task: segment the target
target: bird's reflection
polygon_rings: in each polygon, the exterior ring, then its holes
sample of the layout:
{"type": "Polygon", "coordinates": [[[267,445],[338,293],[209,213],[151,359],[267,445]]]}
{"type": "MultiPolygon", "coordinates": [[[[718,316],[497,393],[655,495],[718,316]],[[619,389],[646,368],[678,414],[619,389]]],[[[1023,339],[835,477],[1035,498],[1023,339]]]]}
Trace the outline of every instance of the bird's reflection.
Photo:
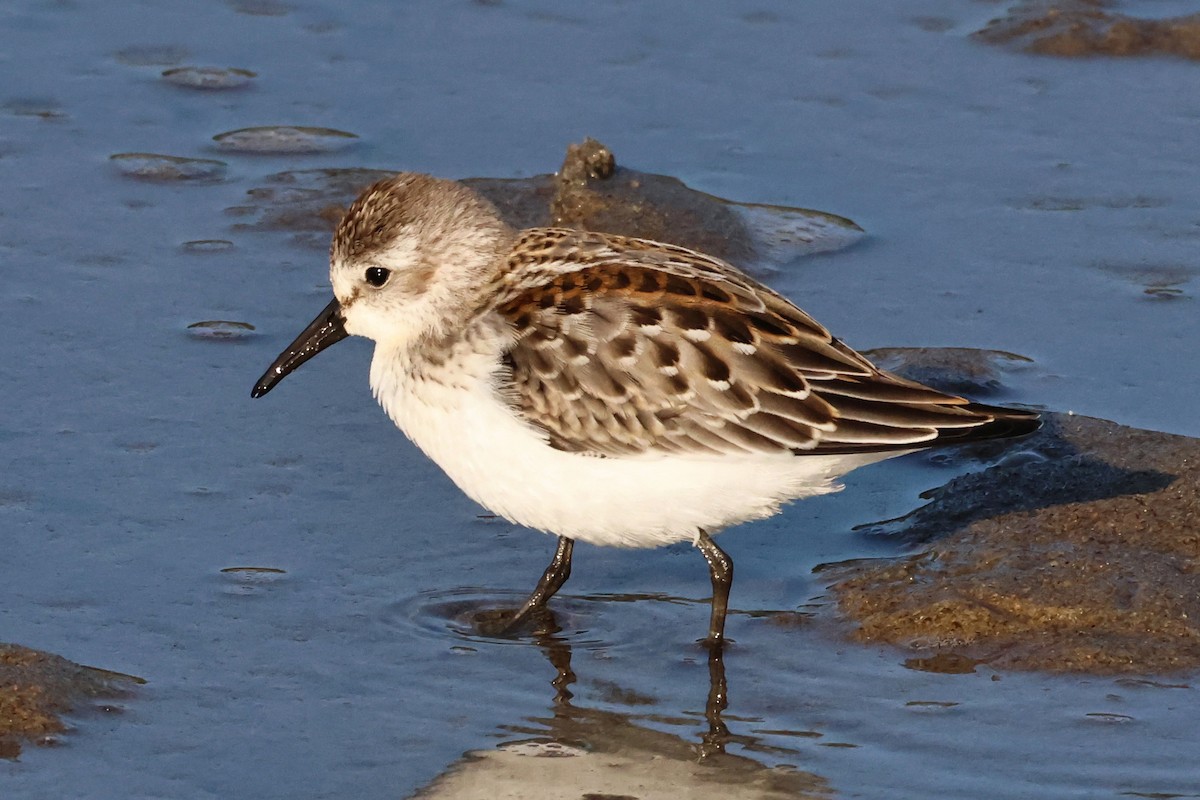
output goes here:
{"type": "Polygon", "coordinates": [[[724,643],[704,645],[708,651],[709,690],[705,710],[705,715],[708,725],[708,730],[702,737],[700,749],[701,760],[725,752],[725,744],[730,740],[730,733],[722,718],[722,714],[728,705],[728,690],[724,660],[724,643]]]}
{"type": "MultiPolygon", "coordinates": [[[[532,639],[546,656],[556,674],[551,683],[555,691],[552,707],[554,720],[577,722],[581,714],[595,714],[594,710],[580,708],[571,704],[574,697],[570,687],[578,680],[572,668],[572,647],[568,639],[562,635],[563,629],[553,609],[544,607],[533,620],[532,639]]],[[[728,687],[724,657],[724,646],[701,642],[696,645],[706,650],[709,681],[705,712],[708,729],[701,737],[699,748],[699,760],[706,760],[725,753],[726,745],[732,738],[722,716],[728,705],[728,687]]]]}
{"type": "MultiPolygon", "coordinates": [[[[769,743],[749,733],[731,734],[723,718],[729,702],[724,649],[706,649],[709,682],[704,713],[707,725],[698,742],[661,729],[687,723],[688,716],[623,713],[576,702],[579,680],[573,667],[571,641],[580,631],[564,630],[570,626],[568,614],[544,608],[524,620],[521,629],[503,637],[510,643],[517,639],[535,644],[553,667],[553,695],[548,714],[531,715],[501,726],[507,737],[498,747],[469,752],[417,795],[424,800],[458,800],[494,797],[507,792],[513,796],[545,796],[549,784],[557,797],[721,797],[725,800],[798,800],[829,797],[831,787],[822,777],[785,762],[801,755],[798,751],[769,743]]],[[[497,612],[477,609],[468,616],[475,630],[497,612]]]]}

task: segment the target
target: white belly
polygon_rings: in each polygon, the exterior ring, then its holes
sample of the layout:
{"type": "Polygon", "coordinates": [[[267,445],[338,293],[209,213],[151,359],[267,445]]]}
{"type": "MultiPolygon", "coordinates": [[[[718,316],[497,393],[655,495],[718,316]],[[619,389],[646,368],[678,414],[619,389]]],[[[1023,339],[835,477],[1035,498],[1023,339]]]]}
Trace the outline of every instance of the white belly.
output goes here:
{"type": "Polygon", "coordinates": [[[492,360],[481,358],[476,370],[455,371],[456,386],[437,380],[415,378],[403,360],[377,350],[371,369],[371,385],[381,404],[401,430],[473,500],[515,523],[598,545],[644,547],[694,540],[700,528],[712,533],[735,523],[771,516],[790,500],[838,491],[836,478],[852,469],[894,455],[694,457],[655,455],[622,458],[589,456],[553,449],[539,432],[519,419],[497,396],[487,377],[477,377],[492,360]]]}

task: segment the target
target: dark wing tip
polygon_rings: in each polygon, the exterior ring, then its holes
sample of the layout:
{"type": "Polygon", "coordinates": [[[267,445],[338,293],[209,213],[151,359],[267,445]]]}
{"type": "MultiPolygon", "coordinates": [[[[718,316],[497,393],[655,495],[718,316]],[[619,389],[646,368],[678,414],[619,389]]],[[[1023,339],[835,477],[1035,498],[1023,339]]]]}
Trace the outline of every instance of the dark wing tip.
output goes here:
{"type": "Polygon", "coordinates": [[[830,454],[855,454],[894,451],[914,451],[994,440],[1017,438],[1034,433],[1043,425],[1041,415],[1036,412],[1021,409],[1007,408],[975,403],[971,403],[956,407],[992,418],[988,421],[969,427],[955,427],[937,428],[937,435],[924,441],[887,443],[881,442],[866,442],[860,443],[829,441],[822,441],[813,449],[795,451],[797,455],[830,454]]]}
{"type": "Polygon", "coordinates": [[[937,438],[925,443],[926,447],[946,446],[992,440],[1022,437],[1036,432],[1042,425],[1041,415],[1030,410],[999,407],[976,403],[971,403],[960,408],[975,413],[992,417],[990,421],[973,427],[939,429],[937,438]]]}
{"type": "MultiPolygon", "coordinates": [[[[1007,408],[971,403],[964,408],[995,417],[992,421],[978,427],[959,431],[963,436],[963,441],[975,441],[987,439],[1013,438],[1028,435],[1037,431],[1042,425],[1042,418],[1040,414],[1031,410],[1007,408]]],[[[951,435],[956,432],[948,431],[951,435]]]]}

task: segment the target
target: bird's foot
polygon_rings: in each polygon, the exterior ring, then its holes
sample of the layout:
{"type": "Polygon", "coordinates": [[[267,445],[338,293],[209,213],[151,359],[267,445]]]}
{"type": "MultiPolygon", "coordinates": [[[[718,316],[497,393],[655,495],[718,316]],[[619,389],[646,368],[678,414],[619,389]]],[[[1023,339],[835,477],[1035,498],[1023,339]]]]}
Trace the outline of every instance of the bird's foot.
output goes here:
{"type": "Polygon", "coordinates": [[[512,638],[523,632],[535,632],[552,625],[554,620],[553,614],[546,606],[529,609],[496,608],[482,609],[475,614],[472,621],[474,629],[482,636],[512,638]]]}

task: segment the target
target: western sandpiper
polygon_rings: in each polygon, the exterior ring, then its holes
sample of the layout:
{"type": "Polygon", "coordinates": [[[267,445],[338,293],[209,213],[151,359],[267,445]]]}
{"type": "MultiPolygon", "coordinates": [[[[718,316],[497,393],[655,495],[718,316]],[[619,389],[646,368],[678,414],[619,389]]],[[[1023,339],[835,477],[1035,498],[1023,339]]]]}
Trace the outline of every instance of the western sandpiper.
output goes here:
{"type": "Polygon", "coordinates": [[[783,297],[721,260],[676,245],[559,227],[513,231],[486,200],[459,183],[404,172],[367,188],[349,208],[332,239],[330,275],[334,299],[261,376],[251,395],[261,397],[295,368],[349,334],[376,341],[369,381],[375,396],[396,425],[472,499],[512,522],[558,535],[557,551],[529,599],[504,622],[509,629],[545,603],[569,578],[573,542],[647,548],[690,539],[708,562],[712,586],[708,643],[722,643],[733,565],[711,536],[730,525],[771,516],[791,500],[837,491],[837,478],[857,467],[928,447],[1022,435],[1038,428],[1036,413],[974,403],[880,370],[783,297]]]}

